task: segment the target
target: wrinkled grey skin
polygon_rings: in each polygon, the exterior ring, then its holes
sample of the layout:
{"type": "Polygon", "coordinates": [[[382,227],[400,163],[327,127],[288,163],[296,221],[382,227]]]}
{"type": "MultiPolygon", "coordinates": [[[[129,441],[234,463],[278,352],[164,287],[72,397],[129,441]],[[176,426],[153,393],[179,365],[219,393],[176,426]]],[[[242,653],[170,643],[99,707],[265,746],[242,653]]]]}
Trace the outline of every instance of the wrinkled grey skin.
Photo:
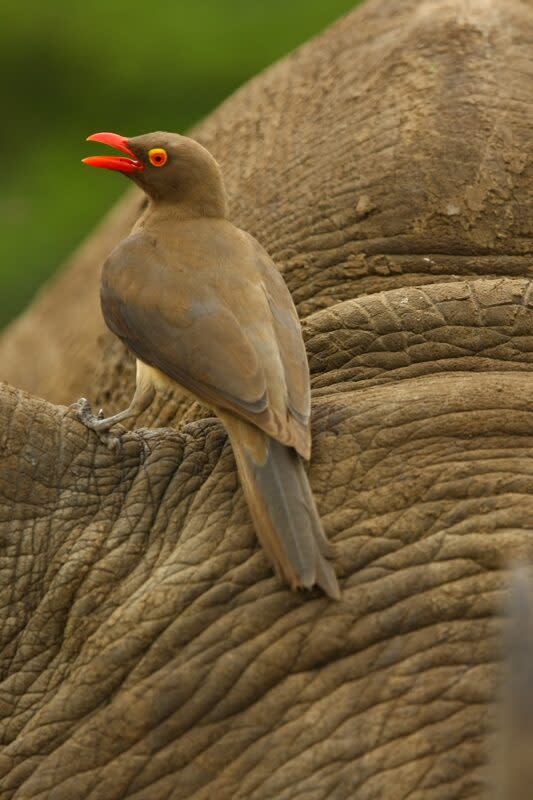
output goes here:
{"type": "MultiPolygon", "coordinates": [[[[396,3],[374,0],[240,91],[195,131],[223,164],[235,221],[261,239],[282,269],[301,313],[313,384],[313,454],[308,473],[329,538],[336,542],[343,601],[333,604],[318,593],[292,595],[274,575],[254,536],[223,428],[196,405],[172,396],[159,398],[136,431],[125,432],[120,452],[111,452],[63,405],[83,393],[96,374],[93,402],[115,411],[131,396],[133,368],[120,344],[105,335],[96,305],[99,265],[138,213],[139,195],[131,195],[76,256],[72,264],[0,342],[2,376],[27,390],[0,387],[0,506],[1,576],[0,796],[9,800],[150,800],[154,799],[317,800],[440,800],[487,797],[492,769],[498,767],[499,798],[521,798],[504,773],[532,725],[515,692],[530,650],[514,627],[503,641],[501,617],[509,564],[533,559],[533,414],[531,401],[533,346],[531,172],[530,168],[532,8],[518,0],[449,0],[396,3]],[[498,718],[505,763],[489,764],[496,746],[490,736],[498,718]],[[515,656],[499,693],[502,640],[515,656]],[[506,713],[494,713],[498,696],[505,697],[506,713]]],[[[520,576],[515,583],[517,629],[530,636],[531,596],[520,576]]]]}

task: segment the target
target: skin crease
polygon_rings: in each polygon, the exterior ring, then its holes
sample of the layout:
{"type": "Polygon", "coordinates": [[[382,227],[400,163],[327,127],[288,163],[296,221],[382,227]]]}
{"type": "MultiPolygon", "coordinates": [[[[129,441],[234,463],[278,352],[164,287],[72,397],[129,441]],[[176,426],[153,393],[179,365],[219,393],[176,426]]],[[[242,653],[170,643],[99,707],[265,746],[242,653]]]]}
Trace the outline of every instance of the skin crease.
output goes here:
{"type": "MultiPolygon", "coordinates": [[[[531,576],[514,586],[512,629],[503,641],[511,564],[533,562],[533,416],[531,406],[533,335],[531,212],[531,8],[521,0],[369,0],[340,22],[241,89],[193,131],[223,167],[232,220],[264,245],[282,272],[298,308],[311,371],[313,454],[307,470],[323,523],[338,550],[334,565],[343,587],[340,603],[287,591],[258,545],[225,430],[206,407],[179,393],[158,394],[131,432],[122,432],[120,453],[109,449],[64,405],[89,390],[94,409],[119,410],[129,404],[135,383],[136,360],[103,322],[98,298],[101,264],[143,212],[143,193],[134,186],[0,342],[1,376],[24,390],[0,384],[0,791],[1,800],[377,800],[529,800],[531,780],[531,576]]],[[[80,182],[103,177],[80,168],[80,182]]]]}
{"type": "Polygon", "coordinates": [[[259,539],[277,571],[293,590],[319,585],[331,598],[340,599],[340,589],[333,569],[326,559],[334,554],[326,539],[301,459],[310,457],[310,394],[308,365],[297,314],[289,293],[273,262],[257,241],[227,221],[227,201],[220,168],[210,153],[193,139],[175,134],[158,132],[124,140],[112,134],[96,134],[88,138],[117,146],[133,158],[88,158],[85,163],[125,172],[150,197],[148,206],[128,237],[116,247],[103,266],[101,290],[102,312],[109,327],[137,356],[137,386],[132,402],[126,410],[105,419],[92,417],[86,401],[80,401],[80,419],[95,431],[104,433],[117,423],[141,415],[153,401],[156,387],[168,391],[180,387],[209,406],[223,422],[232,442],[241,481],[259,539]],[[166,155],[161,167],[151,163],[151,153],[155,150],[166,155]]]}

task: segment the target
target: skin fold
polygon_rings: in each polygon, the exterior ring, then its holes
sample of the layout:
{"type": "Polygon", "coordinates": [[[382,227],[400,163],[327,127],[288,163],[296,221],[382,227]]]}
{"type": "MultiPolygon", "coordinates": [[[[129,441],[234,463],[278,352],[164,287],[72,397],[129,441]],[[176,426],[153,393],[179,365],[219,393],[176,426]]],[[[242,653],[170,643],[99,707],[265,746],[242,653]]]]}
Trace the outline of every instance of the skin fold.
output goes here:
{"type": "Polygon", "coordinates": [[[193,132],[222,166],[230,200],[229,217],[261,243],[282,271],[299,313],[311,373],[313,451],[307,475],[328,540],[333,543],[342,599],[334,604],[316,588],[306,600],[282,585],[257,541],[225,428],[205,406],[181,394],[161,391],[122,440],[120,453],[109,449],[65,406],[93,385],[92,406],[111,412],[126,408],[134,392],[136,361],[106,327],[98,310],[99,266],[144,211],[140,192],[129,193],[0,343],[2,374],[13,386],[0,385],[0,633],[0,796],[9,800],[150,800],[154,797],[237,800],[372,800],[527,799],[533,725],[528,693],[531,646],[531,574],[515,567],[533,561],[533,426],[531,392],[533,342],[531,180],[531,8],[519,0],[370,1],[242,89],[193,132]]]}

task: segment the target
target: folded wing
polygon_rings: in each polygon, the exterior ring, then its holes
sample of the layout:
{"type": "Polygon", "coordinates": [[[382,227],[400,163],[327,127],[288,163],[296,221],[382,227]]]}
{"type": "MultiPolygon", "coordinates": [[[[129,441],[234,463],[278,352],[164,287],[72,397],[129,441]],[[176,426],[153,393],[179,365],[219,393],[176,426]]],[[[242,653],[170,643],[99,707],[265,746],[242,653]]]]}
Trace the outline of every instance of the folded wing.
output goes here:
{"type": "Polygon", "coordinates": [[[220,264],[207,265],[199,272],[173,259],[171,264],[144,234],[133,234],[115,249],[107,261],[102,275],[101,296],[102,311],[109,327],[141,361],[160,370],[212,408],[226,409],[251,422],[282,443],[293,446],[305,457],[309,457],[309,383],[307,362],[298,319],[288,289],[266,253],[259,248],[249,247],[250,258],[256,262],[239,271],[239,264],[226,279],[220,264]]]}

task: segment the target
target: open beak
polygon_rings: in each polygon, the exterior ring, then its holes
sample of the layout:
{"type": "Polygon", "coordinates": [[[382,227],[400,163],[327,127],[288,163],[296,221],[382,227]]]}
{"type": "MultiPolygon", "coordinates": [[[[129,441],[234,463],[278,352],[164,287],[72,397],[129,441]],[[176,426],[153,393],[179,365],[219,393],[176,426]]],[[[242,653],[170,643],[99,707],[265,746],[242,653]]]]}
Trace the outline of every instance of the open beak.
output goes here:
{"type": "Polygon", "coordinates": [[[125,173],[133,173],[142,171],[144,167],[142,163],[128,147],[128,139],[117,134],[106,132],[93,134],[87,137],[87,141],[93,141],[109,145],[115,149],[127,154],[129,158],[118,156],[95,156],[82,159],[83,163],[96,167],[109,169],[125,173]]]}

